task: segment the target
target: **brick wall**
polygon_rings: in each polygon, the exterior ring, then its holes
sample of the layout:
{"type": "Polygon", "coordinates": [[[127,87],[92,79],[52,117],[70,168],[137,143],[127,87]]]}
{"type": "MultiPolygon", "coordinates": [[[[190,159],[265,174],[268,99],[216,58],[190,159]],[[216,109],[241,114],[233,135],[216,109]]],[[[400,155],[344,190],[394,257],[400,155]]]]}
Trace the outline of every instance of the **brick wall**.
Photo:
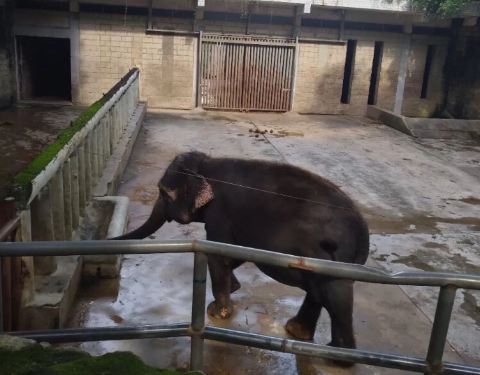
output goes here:
{"type": "Polygon", "coordinates": [[[195,69],[197,46],[196,38],[188,36],[154,35],[145,33],[145,18],[129,16],[125,25],[123,16],[116,15],[88,14],[81,13],[80,18],[80,90],[79,99],[81,103],[90,103],[97,99],[105,92],[133,66],[139,67],[141,72],[140,93],[142,100],[147,100],[150,107],[175,108],[187,109],[195,107],[195,69]]]}
{"type": "MultiPolygon", "coordinates": [[[[300,43],[297,79],[294,101],[294,110],[303,113],[342,114],[365,115],[367,106],[374,49],[374,40],[358,40],[350,94],[350,104],[344,104],[340,103],[346,53],[346,46],[300,43]]],[[[443,100],[442,91],[442,71],[445,58],[445,47],[437,45],[430,75],[427,98],[420,98],[426,56],[429,40],[413,40],[408,65],[407,77],[405,87],[403,114],[407,116],[418,117],[427,117],[432,115],[443,100]]],[[[384,42],[383,55],[378,84],[377,105],[388,110],[393,110],[395,98],[402,44],[400,40],[393,39],[384,42]]]]}
{"type": "Polygon", "coordinates": [[[346,52],[346,45],[318,44],[300,43],[296,88],[294,100],[294,111],[302,113],[313,113],[334,114],[339,113],[365,115],[368,96],[372,61],[373,59],[374,43],[370,41],[358,41],[357,46],[351,88],[350,104],[344,104],[340,102],[342,91],[346,52]]]}
{"type": "Polygon", "coordinates": [[[435,46],[435,50],[432,62],[432,67],[430,73],[426,98],[420,98],[422,87],[426,57],[429,43],[422,40],[420,41],[413,41],[409,60],[407,77],[405,87],[403,110],[403,115],[411,117],[430,117],[437,111],[443,100],[443,65],[445,60],[446,48],[441,46],[435,46]]]}

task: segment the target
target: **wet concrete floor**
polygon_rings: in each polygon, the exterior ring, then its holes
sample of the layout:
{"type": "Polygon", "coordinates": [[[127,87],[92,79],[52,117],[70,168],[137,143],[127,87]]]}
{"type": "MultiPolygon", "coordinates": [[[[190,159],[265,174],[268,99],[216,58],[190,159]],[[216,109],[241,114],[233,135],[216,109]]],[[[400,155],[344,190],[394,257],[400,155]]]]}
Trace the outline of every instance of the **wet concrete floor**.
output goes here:
{"type": "MultiPolygon", "coordinates": [[[[343,116],[302,116],[294,114],[249,114],[194,111],[149,111],[118,193],[131,198],[129,229],[137,227],[147,218],[157,194],[156,183],[173,157],[182,151],[199,150],[214,156],[226,156],[284,161],[307,169],[332,180],[357,201],[369,222],[371,234],[371,255],[368,264],[393,272],[409,270],[449,270],[460,272],[480,273],[480,184],[479,145],[456,141],[416,140],[394,130],[363,118],[343,116]],[[268,132],[259,135],[255,130],[268,132]]],[[[108,287],[89,288],[94,294],[85,293],[77,310],[78,324],[98,326],[171,323],[189,321],[191,305],[192,257],[189,253],[125,257],[118,293],[102,294],[108,287]]],[[[355,325],[358,348],[418,356],[426,354],[438,292],[435,288],[386,286],[357,282],[355,298],[355,325]]],[[[283,325],[299,308],[303,295],[300,290],[279,284],[261,273],[250,263],[235,271],[243,287],[233,294],[235,313],[232,319],[223,322],[206,317],[209,324],[286,337],[283,325]]],[[[204,372],[212,374],[402,374],[406,372],[359,365],[349,369],[341,369],[323,360],[207,341],[204,372]]],[[[480,292],[459,290],[457,296],[445,356],[446,360],[480,365],[480,292]]],[[[116,350],[132,350],[150,364],[159,367],[187,368],[189,359],[188,339],[172,338],[109,342],[86,343],[81,346],[93,354],[116,350]]],[[[182,225],[168,222],[152,238],[161,239],[204,238],[203,226],[199,224],[182,225]]],[[[314,341],[324,344],[330,340],[328,315],[323,313],[314,341]]],[[[207,302],[213,300],[208,284],[207,302]]]]}
{"type": "Polygon", "coordinates": [[[61,130],[69,126],[71,121],[81,113],[83,107],[67,105],[33,104],[19,104],[18,106],[7,109],[0,110],[0,148],[2,151],[0,155],[0,200],[2,200],[6,194],[7,185],[15,175],[35,157],[41,150],[54,141],[61,130]]]}

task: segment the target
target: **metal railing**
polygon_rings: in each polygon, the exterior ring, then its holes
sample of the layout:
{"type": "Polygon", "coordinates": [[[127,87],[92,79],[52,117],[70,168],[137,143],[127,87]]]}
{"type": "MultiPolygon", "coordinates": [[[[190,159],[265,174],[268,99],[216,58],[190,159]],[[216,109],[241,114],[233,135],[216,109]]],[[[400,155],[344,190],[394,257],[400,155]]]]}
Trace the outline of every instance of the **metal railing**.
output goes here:
{"type": "Polygon", "coordinates": [[[387,273],[375,268],[367,266],[300,257],[251,248],[200,240],[188,241],[142,241],[138,240],[118,241],[103,241],[43,242],[17,243],[0,243],[0,257],[7,256],[41,255],[50,256],[83,255],[175,253],[194,252],[192,317],[190,323],[134,327],[113,327],[14,332],[13,334],[37,340],[52,342],[75,342],[187,336],[191,336],[191,349],[190,366],[192,370],[201,370],[203,366],[203,347],[204,339],[213,340],[289,353],[305,355],[419,372],[427,374],[480,374],[480,368],[442,361],[456,290],[459,288],[480,290],[480,275],[471,275],[442,272],[411,272],[387,273]],[[281,267],[301,269],[332,277],[349,279],[372,283],[403,285],[432,286],[440,288],[436,312],[426,359],[355,349],[347,349],[276,337],[205,325],[205,315],[207,260],[207,254],[214,254],[242,260],[281,267]]]}

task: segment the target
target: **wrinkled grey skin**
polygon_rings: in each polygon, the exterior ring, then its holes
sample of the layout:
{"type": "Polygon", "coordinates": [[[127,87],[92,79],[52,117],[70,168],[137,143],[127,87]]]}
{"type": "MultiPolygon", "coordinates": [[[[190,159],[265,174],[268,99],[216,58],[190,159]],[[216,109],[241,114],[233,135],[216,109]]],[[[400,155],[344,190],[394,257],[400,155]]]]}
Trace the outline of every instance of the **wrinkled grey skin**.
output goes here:
{"type": "MultiPolygon", "coordinates": [[[[337,187],[325,179],[293,166],[263,161],[221,158],[211,158],[202,153],[193,152],[178,155],[169,166],[158,184],[160,194],[149,219],[139,228],[116,239],[133,239],[144,238],[153,233],[167,221],[175,220],[180,223],[204,222],[208,240],[263,249],[300,256],[361,264],[365,264],[369,250],[369,236],[367,224],[350,198],[337,187]]],[[[355,348],[355,342],[352,323],[353,301],[353,281],[328,278],[300,269],[288,269],[258,264],[258,268],[277,281],[306,290],[306,297],[296,316],[287,321],[286,330],[298,339],[312,340],[321,309],[325,308],[331,317],[332,327],[332,346],[355,348]]],[[[243,262],[218,256],[208,255],[208,264],[212,282],[212,289],[215,300],[208,306],[208,313],[213,317],[228,318],[232,312],[231,294],[241,286],[232,271],[243,262]]]]}

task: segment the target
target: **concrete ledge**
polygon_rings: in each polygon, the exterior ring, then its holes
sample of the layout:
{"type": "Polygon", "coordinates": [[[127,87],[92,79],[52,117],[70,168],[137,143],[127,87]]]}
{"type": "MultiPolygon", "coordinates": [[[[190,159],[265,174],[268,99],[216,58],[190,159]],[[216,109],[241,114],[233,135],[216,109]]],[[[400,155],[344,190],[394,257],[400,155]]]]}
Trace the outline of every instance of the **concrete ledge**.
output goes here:
{"type": "Polygon", "coordinates": [[[140,102],[131,117],[123,134],[117,145],[115,145],[115,150],[110,157],[105,167],[103,174],[93,191],[93,196],[97,197],[101,197],[115,194],[121,177],[130,157],[134,145],[146,113],[147,104],[143,102],[140,102]]]}
{"type": "Polygon", "coordinates": [[[367,117],[381,122],[388,126],[414,137],[423,138],[432,138],[445,139],[450,138],[470,140],[480,140],[480,120],[445,119],[437,118],[416,118],[406,117],[375,106],[367,106],[367,117]]]}
{"type": "Polygon", "coordinates": [[[380,122],[384,123],[384,124],[404,133],[411,136],[415,136],[405,121],[405,117],[401,115],[398,115],[392,112],[378,107],[369,105],[367,108],[367,117],[380,122]]]}

